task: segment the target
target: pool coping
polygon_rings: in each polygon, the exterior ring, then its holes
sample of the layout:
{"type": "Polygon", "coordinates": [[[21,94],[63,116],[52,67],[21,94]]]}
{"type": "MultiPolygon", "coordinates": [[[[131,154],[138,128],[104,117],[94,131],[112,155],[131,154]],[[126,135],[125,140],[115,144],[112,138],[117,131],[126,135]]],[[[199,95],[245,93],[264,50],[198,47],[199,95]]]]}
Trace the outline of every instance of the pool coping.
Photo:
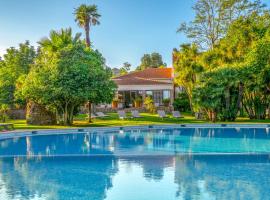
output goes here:
{"type": "Polygon", "coordinates": [[[22,137],[30,136],[47,135],[72,134],[77,133],[98,132],[119,131],[139,130],[148,129],[161,129],[172,128],[176,129],[183,128],[183,129],[190,128],[270,128],[270,124],[182,124],[154,125],[149,125],[127,126],[100,127],[81,127],[66,129],[47,129],[25,130],[21,130],[11,131],[5,132],[0,134],[0,140],[7,139],[22,137]]]}

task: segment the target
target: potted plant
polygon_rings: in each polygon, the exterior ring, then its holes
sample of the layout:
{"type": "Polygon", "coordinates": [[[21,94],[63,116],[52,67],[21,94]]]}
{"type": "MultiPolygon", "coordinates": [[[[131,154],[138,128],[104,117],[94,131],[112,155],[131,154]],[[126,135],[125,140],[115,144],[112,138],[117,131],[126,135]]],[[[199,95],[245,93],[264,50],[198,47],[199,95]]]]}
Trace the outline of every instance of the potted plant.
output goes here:
{"type": "Polygon", "coordinates": [[[162,99],[164,100],[162,101],[164,105],[165,106],[169,106],[170,104],[170,99],[168,98],[164,98],[166,99],[162,99]]]}
{"type": "Polygon", "coordinates": [[[112,108],[118,108],[118,104],[119,100],[118,98],[114,98],[112,102],[112,108]]]}
{"type": "Polygon", "coordinates": [[[135,108],[138,108],[142,106],[142,98],[139,96],[135,98],[134,103],[135,108]]]}

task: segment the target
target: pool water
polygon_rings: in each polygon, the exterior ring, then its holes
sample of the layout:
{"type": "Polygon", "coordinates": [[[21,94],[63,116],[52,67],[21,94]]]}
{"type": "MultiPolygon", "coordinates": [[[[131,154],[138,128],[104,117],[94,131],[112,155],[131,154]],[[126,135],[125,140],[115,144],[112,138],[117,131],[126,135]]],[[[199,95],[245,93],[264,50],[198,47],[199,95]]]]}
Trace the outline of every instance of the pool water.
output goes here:
{"type": "Polygon", "coordinates": [[[31,200],[69,199],[114,200],[145,200],[218,199],[260,199],[270,199],[270,153],[270,140],[267,129],[249,128],[194,128],[168,129],[142,129],[123,131],[86,132],[80,133],[21,137],[10,139],[0,140],[0,199],[31,200]]]}

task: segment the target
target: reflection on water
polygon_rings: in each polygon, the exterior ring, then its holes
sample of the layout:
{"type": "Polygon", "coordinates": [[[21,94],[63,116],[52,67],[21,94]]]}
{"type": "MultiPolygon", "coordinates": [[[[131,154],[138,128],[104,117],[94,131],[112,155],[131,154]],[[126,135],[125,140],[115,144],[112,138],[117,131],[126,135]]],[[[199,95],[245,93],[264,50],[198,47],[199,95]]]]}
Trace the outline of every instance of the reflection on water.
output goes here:
{"type": "Polygon", "coordinates": [[[31,200],[86,199],[99,200],[169,200],[218,199],[216,200],[239,199],[247,200],[251,199],[266,200],[270,191],[270,138],[268,129],[247,129],[184,128],[180,129],[162,129],[156,130],[150,129],[119,132],[89,133],[82,133],[25,137],[0,140],[0,199],[31,200]],[[206,154],[204,153],[228,153],[226,154],[206,154]],[[232,153],[246,153],[241,155],[232,153]]]}
{"type": "Polygon", "coordinates": [[[62,157],[38,158],[26,159],[28,158],[3,158],[0,162],[0,199],[80,199],[103,200],[120,200],[153,199],[157,200],[172,199],[246,199],[267,199],[270,191],[270,161],[269,156],[263,155],[229,155],[218,156],[212,155],[197,155],[195,156],[142,156],[120,157],[106,156],[84,157],[62,157]]]}
{"type": "Polygon", "coordinates": [[[0,141],[0,156],[14,156],[21,155],[29,157],[48,155],[46,156],[61,155],[98,155],[102,154],[109,155],[167,155],[174,155],[178,153],[265,153],[270,153],[270,136],[267,128],[258,129],[258,128],[249,129],[245,128],[241,129],[233,128],[183,128],[181,129],[163,129],[153,130],[149,129],[120,132],[88,133],[81,133],[57,135],[32,136],[4,140],[0,141]]]}

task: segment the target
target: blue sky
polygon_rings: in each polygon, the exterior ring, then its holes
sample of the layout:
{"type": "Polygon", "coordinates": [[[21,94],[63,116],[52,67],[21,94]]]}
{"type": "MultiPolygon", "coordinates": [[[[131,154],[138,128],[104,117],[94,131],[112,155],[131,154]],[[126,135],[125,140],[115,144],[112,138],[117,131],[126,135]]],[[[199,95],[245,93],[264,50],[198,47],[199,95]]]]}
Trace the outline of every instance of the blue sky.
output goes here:
{"type": "Polygon", "coordinates": [[[163,56],[163,60],[170,66],[172,49],[187,41],[184,35],[176,33],[177,28],[181,22],[192,20],[194,14],[191,7],[196,0],[0,0],[0,56],[4,53],[6,48],[17,45],[26,40],[30,40],[31,44],[36,46],[36,42],[49,34],[50,30],[71,27],[76,32],[84,32],[75,24],[73,13],[75,8],[82,3],[93,4],[97,4],[101,17],[101,25],[93,27],[91,31],[91,39],[95,48],[99,49],[106,59],[107,63],[110,67],[120,67],[124,62],[128,62],[132,64],[133,68],[139,65],[140,59],[144,53],[158,52],[163,56]]]}

